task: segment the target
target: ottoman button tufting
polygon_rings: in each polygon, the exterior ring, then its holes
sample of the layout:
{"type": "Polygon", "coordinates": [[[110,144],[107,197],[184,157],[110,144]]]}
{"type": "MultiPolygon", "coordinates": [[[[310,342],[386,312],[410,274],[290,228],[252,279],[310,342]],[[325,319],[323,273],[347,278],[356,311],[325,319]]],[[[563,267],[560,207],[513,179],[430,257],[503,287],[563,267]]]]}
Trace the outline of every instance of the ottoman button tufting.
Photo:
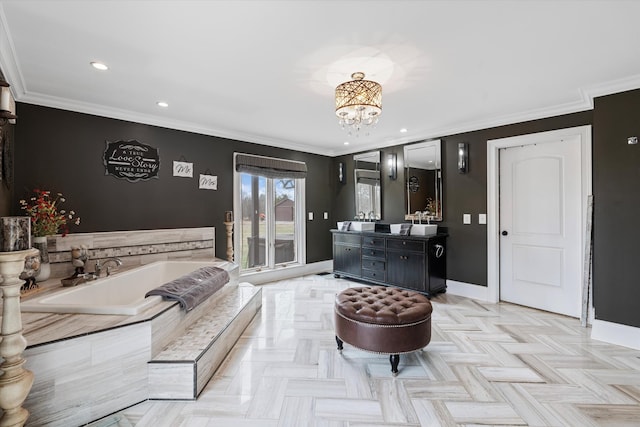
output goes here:
{"type": "Polygon", "coordinates": [[[339,351],[343,350],[343,341],[362,350],[390,355],[392,374],[397,375],[398,370],[399,354],[419,350],[429,344],[431,337],[431,320],[432,306],[428,298],[419,293],[390,287],[378,286],[349,288],[337,294],[335,302],[335,317],[336,339],[339,351]]]}

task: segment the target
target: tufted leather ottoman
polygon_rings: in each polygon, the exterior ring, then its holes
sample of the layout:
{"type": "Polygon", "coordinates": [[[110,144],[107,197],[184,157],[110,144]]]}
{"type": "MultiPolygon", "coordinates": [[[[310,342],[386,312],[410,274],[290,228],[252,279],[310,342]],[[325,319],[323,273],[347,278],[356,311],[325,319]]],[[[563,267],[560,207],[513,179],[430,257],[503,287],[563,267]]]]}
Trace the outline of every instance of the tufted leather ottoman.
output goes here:
{"type": "Polygon", "coordinates": [[[335,304],[335,323],[338,351],[342,351],[343,341],[362,350],[390,355],[391,369],[394,376],[398,373],[399,354],[416,351],[426,346],[431,340],[431,320],[432,306],[427,297],[417,292],[382,286],[349,288],[337,294],[335,304]]]}

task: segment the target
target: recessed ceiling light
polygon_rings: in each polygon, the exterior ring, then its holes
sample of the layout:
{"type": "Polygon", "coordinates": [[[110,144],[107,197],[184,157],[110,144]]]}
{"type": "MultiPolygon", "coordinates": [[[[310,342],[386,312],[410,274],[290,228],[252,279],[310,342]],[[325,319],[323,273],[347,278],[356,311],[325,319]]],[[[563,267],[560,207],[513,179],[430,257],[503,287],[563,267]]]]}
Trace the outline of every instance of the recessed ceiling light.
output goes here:
{"type": "Polygon", "coordinates": [[[163,101],[158,101],[157,104],[158,106],[164,108],[166,108],[170,105],[167,102],[163,101]]]}
{"type": "Polygon", "coordinates": [[[344,142],[344,145],[349,145],[349,144],[348,140],[347,142],[344,142]]]}
{"type": "Polygon", "coordinates": [[[407,129],[405,128],[403,128],[399,130],[401,131],[399,132],[403,133],[407,133],[407,129]]]}
{"type": "Polygon", "coordinates": [[[108,70],[109,68],[106,64],[99,62],[97,62],[93,61],[95,62],[90,62],[90,63],[94,68],[99,70],[104,71],[108,70]]]}

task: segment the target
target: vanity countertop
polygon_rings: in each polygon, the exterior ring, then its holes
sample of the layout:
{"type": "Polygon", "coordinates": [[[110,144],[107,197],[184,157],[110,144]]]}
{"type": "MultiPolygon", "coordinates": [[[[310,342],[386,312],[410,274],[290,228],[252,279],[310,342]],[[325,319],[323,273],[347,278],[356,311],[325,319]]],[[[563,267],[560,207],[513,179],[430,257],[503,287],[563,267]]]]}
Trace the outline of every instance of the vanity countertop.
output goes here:
{"type": "Polygon", "coordinates": [[[393,234],[389,232],[371,231],[351,231],[353,230],[344,231],[336,229],[331,229],[330,232],[335,233],[345,233],[357,235],[372,236],[382,237],[401,238],[406,238],[415,239],[426,240],[438,237],[447,237],[448,233],[444,231],[438,231],[438,233],[434,235],[423,236],[419,235],[407,235],[393,234]]]}

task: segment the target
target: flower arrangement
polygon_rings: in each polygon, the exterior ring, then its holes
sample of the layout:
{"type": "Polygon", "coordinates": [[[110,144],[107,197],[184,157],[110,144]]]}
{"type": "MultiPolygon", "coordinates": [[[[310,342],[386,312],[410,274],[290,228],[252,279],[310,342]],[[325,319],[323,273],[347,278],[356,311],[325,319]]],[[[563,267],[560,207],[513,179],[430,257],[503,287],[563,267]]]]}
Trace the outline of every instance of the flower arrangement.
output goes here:
{"type": "Polygon", "coordinates": [[[59,209],[59,204],[65,202],[63,195],[59,192],[53,199],[50,191],[34,189],[35,196],[30,198],[29,203],[25,200],[20,200],[21,207],[31,219],[31,232],[33,236],[38,237],[56,234],[60,231],[64,237],[68,232],[68,224],[72,222],[79,226],[80,220],[79,216],[74,219],[75,212],[72,210],[67,213],[64,209],[59,209]]]}

